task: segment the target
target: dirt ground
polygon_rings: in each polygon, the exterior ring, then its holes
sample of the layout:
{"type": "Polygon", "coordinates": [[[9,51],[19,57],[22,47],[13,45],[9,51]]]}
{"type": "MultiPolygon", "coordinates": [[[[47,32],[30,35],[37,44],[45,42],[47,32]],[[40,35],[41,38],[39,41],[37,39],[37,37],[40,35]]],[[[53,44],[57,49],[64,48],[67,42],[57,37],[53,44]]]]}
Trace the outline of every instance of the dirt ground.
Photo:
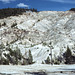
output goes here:
{"type": "Polygon", "coordinates": [[[35,64],[31,65],[24,65],[26,66],[14,65],[15,66],[11,65],[0,65],[0,75],[75,75],[75,65],[53,65],[39,64],[35,64]]]}

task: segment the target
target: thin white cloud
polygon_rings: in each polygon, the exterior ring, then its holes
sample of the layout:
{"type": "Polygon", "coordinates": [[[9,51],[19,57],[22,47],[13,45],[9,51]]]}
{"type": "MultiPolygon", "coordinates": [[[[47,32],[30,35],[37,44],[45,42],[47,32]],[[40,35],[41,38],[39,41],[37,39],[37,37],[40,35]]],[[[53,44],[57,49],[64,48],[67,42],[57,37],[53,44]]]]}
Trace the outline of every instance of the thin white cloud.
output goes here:
{"type": "Polygon", "coordinates": [[[49,1],[58,2],[62,3],[66,3],[75,4],[75,0],[46,0],[49,1]]]}
{"type": "Polygon", "coordinates": [[[21,3],[17,4],[17,7],[25,7],[29,8],[29,6],[24,4],[25,3],[21,3]]]}
{"type": "Polygon", "coordinates": [[[12,1],[17,1],[15,0],[0,0],[2,2],[6,3],[10,3],[12,1]]]}

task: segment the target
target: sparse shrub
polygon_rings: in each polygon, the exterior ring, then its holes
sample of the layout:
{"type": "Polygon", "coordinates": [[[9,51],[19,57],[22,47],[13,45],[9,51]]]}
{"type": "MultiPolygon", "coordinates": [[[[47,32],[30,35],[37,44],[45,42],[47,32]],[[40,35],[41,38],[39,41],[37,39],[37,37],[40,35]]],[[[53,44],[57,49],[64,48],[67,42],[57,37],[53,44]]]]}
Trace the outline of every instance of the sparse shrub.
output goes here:
{"type": "Polygon", "coordinates": [[[16,26],[18,24],[16,23],[12,23],[14,24],[10,27],[12,28],[16,26]]]}
{"type": "Polygon", "coordinates": [[[54,64],[55,64],[59,65],[60,63],[61,62],[57,59],[55,59],[54,64]]]}
{"type": "Polygon", "coordinates": [[[50,64],[50,60],[49,55],[45,61],[46,64],[50,64]]]}
{"type": "Polygon", "coordinates": [[[29,38],[29,41],[31,41],[31,38],[29,38]]]}
{"type": "Polygon", "coordinates": [[[43,60],[42,63],[43,64],[44,64],[43,60]]]}
{"type": "Polygon", "coordinates": [[[46,46],[47,45],[45,41],[43,44],[43,46],[46,46]]]}
{"type": "Polygon", "coordinates": [[[25,58],[24,60],[23,58],[23,61],[22,65],[24,65],[33,64],[29,62],[31,60],[29,58],[25,58]]]}
{"type": "Polygon", "coordinates": [[[40,20],[41,19],[38,19],[38,23],[40,20]]]}
{"type": "Polygon", "coordinates": [[[58,56],[58,58],[57,58],[60,63],[63,63],[63,57],[62,56],[58,56]]]}
{"type": "Polygon", "coordinates": [[[25,59],[23,59],[23,61],[22,65],[26,65],[27,64],[25,59]]]}
{"type": "Polygon", "coordinates": [[[49,52],[49,50],[46,51],[49,52]]]}
{"type": "Polygon", "coordinates": [[[39,49],[39,47],[36,48],[39,49]]]}
{"type": "Polygon", "coordinates": [[[32,45],[31,43],[31,47],[34,47],[36,45],[32,45]]]}
{"type": "Polygon", "coordinates": [[[5,26],[6,25],[5,21],[2,25],[3,26],[5,26]]]}

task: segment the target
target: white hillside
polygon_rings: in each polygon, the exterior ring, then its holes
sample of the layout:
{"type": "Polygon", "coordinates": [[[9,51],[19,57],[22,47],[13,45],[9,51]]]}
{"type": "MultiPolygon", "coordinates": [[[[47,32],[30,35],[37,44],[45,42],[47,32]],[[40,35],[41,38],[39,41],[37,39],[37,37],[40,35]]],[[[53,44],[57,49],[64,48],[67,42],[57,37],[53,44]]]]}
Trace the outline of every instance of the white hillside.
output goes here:
{"type": "Polygon", "coordinates": [[[35,61],[37,63],[42,63],[43,60],[44,62],[49,55],[50,58],[49,54],[51,53],[51,49],[48,46],[51,41],[53,47],[52,52],[53,57],[51,58],[54,58],[60,55],[61,51],[62,53],[63,54],[66,50],[66,48],[68,45],[71,50],[73,55],[75,55],[74,50],[75,52],[75,13],[70,11],[62,12],[64,11],[43,11],[39,12],[27,12],[22,14],[24,15],[15,16],[11,16],[7,18],[1,19],[0,20],[1,27],[0,28],[0,38],[3,38],[0,41],[1,42],[3,42],[6,46],[7,40],[10,45],[11,43],[11,46],[14,50],[17,45],[20,49],[22,54],[26,57],[28,55],[26,54],[30,49],[33,57],[33,61],[35,61]],[[2,25],[5,21],[6,25],[4,26],[2,25]]]}

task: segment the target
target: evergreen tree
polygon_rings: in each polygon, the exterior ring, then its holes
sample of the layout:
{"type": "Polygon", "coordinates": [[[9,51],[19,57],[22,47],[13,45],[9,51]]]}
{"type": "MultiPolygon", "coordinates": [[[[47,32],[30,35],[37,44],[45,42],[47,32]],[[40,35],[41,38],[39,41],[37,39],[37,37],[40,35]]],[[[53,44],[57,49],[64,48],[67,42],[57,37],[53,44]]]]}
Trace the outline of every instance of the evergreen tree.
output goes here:
{"type": "Polygon", "coordinates": [[[29,64],[32,64],[33,63],[33,59],[30,49],[29,51],[29,64]]]}
{"type": "Polygon", "coordinates": [[[72,54],[70,49],[67,45],[67,49],[65,53],[65,63],[68,64],[72,61],[71,60],[72,54]]]}
{"type": "Polygon", "coordinates": [[[20,61],[22,57],[22,55],[20,50],[17,46],[16,48],[16,52],[15,50],[16,54],[16,56],[20,61]]]}
{"type": "Polygon", "coordinates": [[[46,64],[50,64],[50,60],[49,55],[46,60],[45,59],[46,64]]]}
{"type": "Polygon", "coordinates": [[[5,47],[3,43],[3,41],[0,45],[0,64],[2,64],[2,54],[3,50],[5,47]]]}

